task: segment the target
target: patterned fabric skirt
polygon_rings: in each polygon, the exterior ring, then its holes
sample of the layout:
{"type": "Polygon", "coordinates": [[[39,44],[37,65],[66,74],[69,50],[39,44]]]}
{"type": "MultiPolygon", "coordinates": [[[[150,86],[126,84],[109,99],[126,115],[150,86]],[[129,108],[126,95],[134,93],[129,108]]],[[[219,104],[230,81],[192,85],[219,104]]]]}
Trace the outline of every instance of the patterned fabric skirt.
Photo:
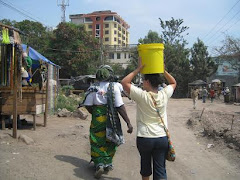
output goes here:
{"type": "Polygon", "coordinates": [[[106,132],[107,112],[107,106],[105,105],[101,106],[93,106],[92,119],[90,129],[90,135],[91,155],[92,161],[93,161],[96,167],[100,165],[103,165],[104,167],[111,166],[113,157],[116,151],[117,147],[115,143],[111,142],[106,139],[106,132]]]}

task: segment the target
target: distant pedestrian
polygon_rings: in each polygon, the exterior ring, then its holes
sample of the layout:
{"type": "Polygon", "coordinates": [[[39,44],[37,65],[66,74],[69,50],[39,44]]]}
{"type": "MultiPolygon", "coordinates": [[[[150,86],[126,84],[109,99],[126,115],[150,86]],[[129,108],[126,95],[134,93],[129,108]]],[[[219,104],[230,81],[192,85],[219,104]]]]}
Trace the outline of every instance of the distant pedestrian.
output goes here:
{"type": "Polygon", "coordinates": [[[215,97],[215,93],[214,89],[210,89],[210,95],[211,103],[212,103],[215,97]]]}
{"type": "Polygon", "coordinates": [[[196,109],[196,104],[198,99],[199,91],[197,87],[194,87],[191,92],[191,96],[193,100],[193,108],[196,109]]]}
{"type": "Polygon", "coordinates": [[[204,104],[206,101],[207,95],[208,97],[208,92],[206,88],[205,86],[202,91],[202,100],[204,104]]]}
{"type": "Polygon", "coordinates": [[[223,92],[224,98],[224,102],[227,102],[227,104],[230,100],[230,91],[228,87],[226,87],[223,92]]]}

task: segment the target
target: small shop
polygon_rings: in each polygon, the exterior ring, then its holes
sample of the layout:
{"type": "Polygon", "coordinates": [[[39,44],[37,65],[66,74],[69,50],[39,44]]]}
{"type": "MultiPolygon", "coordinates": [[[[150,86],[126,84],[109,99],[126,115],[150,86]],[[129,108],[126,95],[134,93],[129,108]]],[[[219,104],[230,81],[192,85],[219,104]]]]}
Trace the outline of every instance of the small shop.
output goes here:
{"type": "Polygon", "coordinates": [[[21,36],[21,31],[15,28],[0,23],[0,75],[0,121],[2,129],[5,129],[5,125],[11,120],[13,132],[13,137],[17,139],[17,130],[21,115],[32,115],[33,127],[34,131],[36,128],[36,115],[39,114],[44,113],[43,126],[47,126],[47,116],[49,108],[49,98],[53,99],[56,94],[52,94],[52,91],[57,91],[56,84],[58,78],[59,66],[56,65],[30,47],[21,43],[20,34],[21,36]]]}

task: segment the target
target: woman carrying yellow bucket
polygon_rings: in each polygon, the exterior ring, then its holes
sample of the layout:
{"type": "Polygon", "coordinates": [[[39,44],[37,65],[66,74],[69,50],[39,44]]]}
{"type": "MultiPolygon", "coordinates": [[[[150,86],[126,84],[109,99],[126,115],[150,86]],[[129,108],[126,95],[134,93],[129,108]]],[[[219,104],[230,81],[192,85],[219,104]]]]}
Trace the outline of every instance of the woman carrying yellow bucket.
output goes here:
{"type": "Polygon", "coordinates": [[[168,151],[168,147],[169,145],[167,136],[164,128],[164,124],[167,129],[167,104],[169,99],[172,95],[176,86],[176,82],[173,76],[172,76],[166,71],[164,71],[163,62],[163,45],[155,44],[149,45],[141,45],[138,47],[140,56],[138,66],[135,70],[126,76],[121,82],[125,91],[129,94],[131,99],[135,101],[137,104],[136,118],[137,122],[137,146],[139,153],[141,157],[141,168],[140,172],[143,180],[148,180],[153,172],[153,179],[167,179],[166,166],[165,168],[166,155],[168,151]],[[137,87],[130,83],[133,79],[140,71],[144,74],[143,85],[143,89],[137,87]],[[159,73],[163,73],[163,75],[166,79],[169,85],[168,85],[162,90],[158,92],[158,86],[161,82],[159,73]],[[159,114],[155,111],[158,110],[159,114]],[[153,169],[151,168],[153,163],[153,169]],[[159,113],[161,117],[160,120],[159,113]],[[161,121],[162,118],[163,124],[161,121]]]}

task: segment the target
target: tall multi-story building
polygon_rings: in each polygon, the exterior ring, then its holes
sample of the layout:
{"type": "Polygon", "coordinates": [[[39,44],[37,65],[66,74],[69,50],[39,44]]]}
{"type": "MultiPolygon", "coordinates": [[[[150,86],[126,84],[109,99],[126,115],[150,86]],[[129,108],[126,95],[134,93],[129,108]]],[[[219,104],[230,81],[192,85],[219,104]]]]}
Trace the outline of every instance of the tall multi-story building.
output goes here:
{"type": "Polygon", "coordinates": [[[80,14],[70,15],[71,22],[75,24],[84,24],[86,31],[90,34],[97,38],[101,39],[104,45],[114,45],[125,46],[130,43],[129,42],[129,34],[128,30],[130,27],[116,12],[112,12],[109,10],[105,10],[107,11],[97,11],[87,14],[80,14]]]}
{"type": "Polygon", "coordinates": [[[85,30],[94,37],[99,38],[99,39],[104,46],[104,48],[108,54],[106,58],[107,59],[112,63],[118,63],[123,65],[123,67],[126,67],[129,62],[130,58],[130,51],[128,47],[129,41],[129,34],[128,29],[131,27],[115,12],[108,10],[104,11],[97,11],[87,14],[78,14],[70,15],[71,22],[75,24],[82,24],[85,26],[85,30]]]}

